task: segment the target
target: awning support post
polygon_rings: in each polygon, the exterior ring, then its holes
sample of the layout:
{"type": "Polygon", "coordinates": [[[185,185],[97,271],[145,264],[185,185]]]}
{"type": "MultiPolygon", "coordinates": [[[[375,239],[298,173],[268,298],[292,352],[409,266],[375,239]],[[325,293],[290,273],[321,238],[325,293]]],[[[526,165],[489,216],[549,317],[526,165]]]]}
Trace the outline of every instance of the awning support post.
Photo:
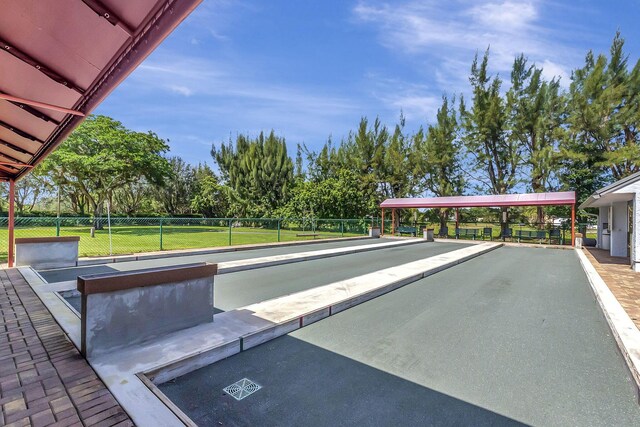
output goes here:
{"type": "Polygon", "coordinates": [[[9,201],[8,224],[8,267],[14,267],[14,224],[15,194],[15,182],[12,178],[9,181],[9,201]]]}
{"type": "Polygon", "coordinates": [[[385,235],[384,234],[384,208],[381,208],[381,236],[385,235]]]}
{"type": "Polygon", "coordinates": [[[395,234],[395,208],[392,208],[392,218],[391,231],[391,235],[394,236],[395,234]]]}
{"type": "Polygon", "coordinates": [[[572,203],[571,220],[571,246],[575,248],[575,202],[573,205],[572,203]]]}

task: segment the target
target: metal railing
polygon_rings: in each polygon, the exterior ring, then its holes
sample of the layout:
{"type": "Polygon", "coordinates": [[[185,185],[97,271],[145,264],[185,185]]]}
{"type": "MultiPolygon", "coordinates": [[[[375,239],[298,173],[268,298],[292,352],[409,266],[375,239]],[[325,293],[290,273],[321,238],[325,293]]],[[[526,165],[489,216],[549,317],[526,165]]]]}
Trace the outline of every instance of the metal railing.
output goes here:
{"type": "MultiPolygon", "coordinates": [[[[120,217],[102,218],[78,217],[16,217],[15,222],[15,237],[80,236],[79,256],[102,256],[182,249],[194,249],[223,246],[360,236],[367,235],[373,219],[265,218],[124,218],[120,217]]],[[[8,218],[0,218],[0,261],[6,262],[8,245],[8,218]]]]}

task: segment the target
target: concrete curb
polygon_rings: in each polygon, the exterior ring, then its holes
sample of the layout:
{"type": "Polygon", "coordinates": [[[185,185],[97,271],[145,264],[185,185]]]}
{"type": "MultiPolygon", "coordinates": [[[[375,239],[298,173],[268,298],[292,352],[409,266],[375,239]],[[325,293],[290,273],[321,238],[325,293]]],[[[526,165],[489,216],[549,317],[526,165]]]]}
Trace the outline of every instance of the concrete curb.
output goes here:
{"type": "Polygon", "coordinates": [[[636,397],[640,400],[640,331],[620,304],[597,271],[585,254],[580,249],[576,249],[579,258],[597,301],[611,330],[620,351],[635,382],[636,397]]]}

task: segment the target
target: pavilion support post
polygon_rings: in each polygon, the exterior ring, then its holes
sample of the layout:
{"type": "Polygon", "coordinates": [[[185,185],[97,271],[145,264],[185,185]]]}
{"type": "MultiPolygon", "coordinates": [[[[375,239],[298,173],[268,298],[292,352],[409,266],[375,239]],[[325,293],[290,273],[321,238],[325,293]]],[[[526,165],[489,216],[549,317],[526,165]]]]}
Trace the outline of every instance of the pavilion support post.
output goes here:
{"type": "Polygon", "coordinates": [[[384,234],[384,208],[381,208],[381,236],[385,235],[384,234]]]}
{"type": "Polygon", "coordinates": [[[458,229],[459,227],[459,208],[456,208],[456,213],[455,217],[456,219],[455,228],[458,229]]]}
{"type": "Polygon", "coordinates": [[[14,227],[15,218],[14,220],[15,200],[15,182],[12,178],[9,181],[9,201],[8,224],[8,267],[14,267],[14,227]]]}
{"type": "Polygon", "coordinates": [[[395,234],[395,208],[392,208],[392,216],[391,233],[393,237],[395,234]]]}
{"type": "Polygon", "coordinates": [[[573,248],[575,245],[575,204],[572,204],[571,219],[571,244],[573,248]]]}

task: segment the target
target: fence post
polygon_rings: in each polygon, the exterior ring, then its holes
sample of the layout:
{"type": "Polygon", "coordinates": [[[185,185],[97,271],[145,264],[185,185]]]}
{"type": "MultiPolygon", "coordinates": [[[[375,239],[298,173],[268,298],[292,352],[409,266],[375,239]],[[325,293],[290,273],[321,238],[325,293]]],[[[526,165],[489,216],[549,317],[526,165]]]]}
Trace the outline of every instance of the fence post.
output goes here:
{"type": "Polygon", "coordinates": [[[344,219],[341,219],[341,237],[344,237],[344,219]]]}
{"type": "Polygon", "coordinates": [[[278,218],[277,229],[277,241],[280,242],[281,240],[281,218],[278,218]]]}
{"type": "Polygon", "coordinates": [[[232,219],[229,219],[228,222],[229,233],[228,240],[228,245],[231,246],[232,244],[232,219]]]}
{"type": "Polygon", "coordinates": [[[163,248],[163,220],[164,219],[160,218],[160,249],[162,252],[163,248]]]}
{"type": "Polygon", "coordinates": [[[60,235],[60,220],[59,216],[56,220],[56,237],[59,237],[60,235]]]}

